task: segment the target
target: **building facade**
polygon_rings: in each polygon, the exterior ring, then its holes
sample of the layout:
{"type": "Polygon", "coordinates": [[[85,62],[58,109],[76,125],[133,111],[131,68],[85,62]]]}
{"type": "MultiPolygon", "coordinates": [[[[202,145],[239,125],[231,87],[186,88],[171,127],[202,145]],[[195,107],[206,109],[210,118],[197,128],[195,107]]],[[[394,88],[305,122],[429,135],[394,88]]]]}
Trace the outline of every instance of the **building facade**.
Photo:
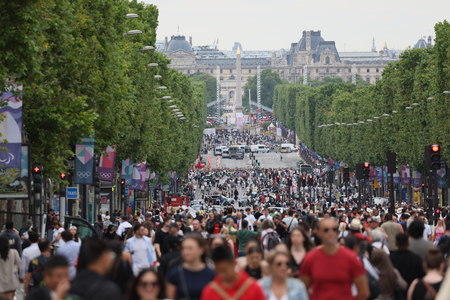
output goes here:
{"type": "MultiPolygon", "coordinates": [[[[340,77],[345,81],[351,80],[353,69],[365,80],[373,84],[379,79],[386,64],[398,59],[395,53],[391,53],[385,44],[383,50],[378,52],[372,47],[371,51],[363,52],[338,52],[334,41],[327,41],[322,38],[321,31],[303,31],[302,36],[298,42],[292,43],[288,51],[271,52],[270,56],[266,55],[253,57],[244,55],[241,59],[241,74],[243,86],[249,77],[255,76],[258,64],[262,70],[269,68],[279,73],[281,78],[285,79],[292,83],[303,79],[304,73],[304,66],[307,66],[307,77],[320,80],[326,77],[340,77]]],[[[192,36],[187,41],[185,36],[172,36],[170,40],[166,37],[164,44],[164,54],[173,61],[170,66],[188,75],[196,73],[205,73],[215,77],[219,65],[219,78],[221,82],[222,95],[227,95],[232,99],[236,84],[233,80],[236,75],[236,56],[230,56],[218,50],[216,46],[208,47],[192,47],[192,36]]]]}

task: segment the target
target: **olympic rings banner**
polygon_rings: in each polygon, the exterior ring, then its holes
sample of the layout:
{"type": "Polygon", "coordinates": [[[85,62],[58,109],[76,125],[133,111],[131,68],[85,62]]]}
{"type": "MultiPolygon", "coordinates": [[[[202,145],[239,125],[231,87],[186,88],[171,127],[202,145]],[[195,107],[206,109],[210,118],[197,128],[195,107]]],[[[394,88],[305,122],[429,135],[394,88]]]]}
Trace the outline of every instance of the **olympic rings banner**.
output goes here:
{"type": "Polygon", "coordinates": [[[133,165],[133,161],[128,158],[126,160],[122,160],[122,167],[121,178],[124,179],[125,179],[125,185],[128,186],[132,186],[132,181],[133,165]]]}
{"type": "Polygon", "coordinates": [[[131,189],[136,190],[145,191],[145,186],[146,166],[146,162],[142,162],[144,163],[139,163],[133,166],[133,184],[131,188],[131,189]]]}
{"type": "Polygon", "coordinates": [[[111,182],[113,181],[114,171],[115,160],[116,150],[116,145],[112,146],[108,146],[104,151],[108,154],[108,156],[104,155],[101,156],[100,161],[99,168],[99,172],[100,180],[111,182]]]}
{"type": "Polygon", "coordinates": [[[76,144],[75,155],[76,155],[75,172],[75,184],[93,184],[94,157],[94,138],[87,137],[82,139],[82,144],[76,144]]]}

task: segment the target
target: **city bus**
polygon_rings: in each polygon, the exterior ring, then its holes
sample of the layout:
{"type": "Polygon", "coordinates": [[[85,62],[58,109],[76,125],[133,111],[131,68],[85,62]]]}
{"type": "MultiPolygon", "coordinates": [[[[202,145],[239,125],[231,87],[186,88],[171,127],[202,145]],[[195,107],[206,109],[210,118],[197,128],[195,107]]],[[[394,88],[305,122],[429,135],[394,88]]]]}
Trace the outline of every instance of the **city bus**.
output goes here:
{"type": "Polygon", "coordinates": [[[231,146],[229,147],[229,151],[230,157],[231,159],[236,158],[236,156],[239,151],[239,146],[231,146]]]}
{"type": "Polygon", "coordinates": [[[303,174],[303,172],[306,172],[306,174],[311,174],[312,172],[312,167],[310,165],[302,164],[300,167],[300,173],[303,174]]]}

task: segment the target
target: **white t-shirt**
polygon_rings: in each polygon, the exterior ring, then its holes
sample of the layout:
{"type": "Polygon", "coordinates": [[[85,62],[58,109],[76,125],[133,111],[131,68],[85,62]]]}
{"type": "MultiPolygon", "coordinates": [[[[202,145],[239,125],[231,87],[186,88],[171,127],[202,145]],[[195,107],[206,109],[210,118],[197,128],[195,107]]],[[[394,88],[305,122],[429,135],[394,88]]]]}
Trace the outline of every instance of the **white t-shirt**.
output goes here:
{"type": "MultiPolygon", "coordinates": [[[[260,216],[258,220],[260,222],[262,222],[265,218],[266,220],[266,216],[264,214],[260,216]]],[[[268,219],[272,221],[273,221],[273,220],[272,216],[268,215],[267,218],[268,219]]]]}
{"type": "MultiPolygon", "coordinates": [[[[53,233],[53,240],[55,240],[58,236],[58,234],[64,232],[64,228],[62,227],[61,226],[58,230],[54,230],[53,233]]],[[[65,243],[63,239],[62,240],[62,236],[58,241],[53,244],[54,246],[59,247],[63,246],[65,243]]]]}
{"type": "Polygon", "coordinates": [[[248,228],[251,230],[253,230],[253,227],[256,222],[256,220],[254,216],[254,215],[251,214],[249,215],[245,218],[248,222],[248,228]]]}
{"type": "Polygon", "coordinates": [[[431,227],[430,225],[426,224],[424,224],[425,227],[423,233],[423,238],[424,240],[428,240],[428,236],[432,234],[431,227]]]}
{"type": "Polygon", "coordinates": [[[134,250],[134,254],[133,258],[135,267],[135,275],[136,275],[142,270],[150,267],[147,254],[147,246],[143,238],[137,238],[135,239],[134,250]]]}

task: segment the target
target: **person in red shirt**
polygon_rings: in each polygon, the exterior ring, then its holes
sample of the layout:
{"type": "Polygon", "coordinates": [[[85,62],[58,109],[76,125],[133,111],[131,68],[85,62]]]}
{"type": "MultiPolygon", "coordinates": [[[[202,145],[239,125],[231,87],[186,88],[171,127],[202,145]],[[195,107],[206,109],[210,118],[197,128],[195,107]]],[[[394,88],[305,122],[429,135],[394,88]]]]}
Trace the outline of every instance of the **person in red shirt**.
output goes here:
{"type": "Polygon", "coordinates": [[[365,270],[361,261],[353,251],[337,244],[338,230],[338,224],[335,219],[325,219],[319,222],[318,233],[318,237],[322,240],[322,245],[308,252],[305,257],[299,271],[300,278],[304,283],[308,290],[312,289],[310,296],[310,300],[331,300],[335,299],[344,300],[366,300],[370,295],[369,288],[365,270]],[[351,290],[352,282],[356,285],[358,293],[354,298],[351,290]]]}
{"type": "Polygon", "coordinates": [[[200,300],[227,300],[231,299],[236,300],[258,300],[265,299],[265,295],[261,287],[256,280],[249,276],[246,272],[242,271],[236,272],[236,262],[233,254],[230,248],[226,246],[219,246],[214,249],[211,256],[215,266],[215,270],[217,275],[213,281],[211,282],[203,289],[200,300]]]}

